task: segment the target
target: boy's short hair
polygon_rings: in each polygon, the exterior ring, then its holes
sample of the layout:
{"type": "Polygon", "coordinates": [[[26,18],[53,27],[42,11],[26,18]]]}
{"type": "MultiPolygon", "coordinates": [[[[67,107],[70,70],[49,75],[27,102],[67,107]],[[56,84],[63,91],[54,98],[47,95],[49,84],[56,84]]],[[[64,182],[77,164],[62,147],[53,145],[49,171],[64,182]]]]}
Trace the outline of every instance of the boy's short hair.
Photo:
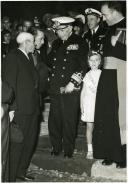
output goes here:
{"type": "Polygon", "coordinates": [[[95,55],[100,56],[101,62],[99,66],[100,69],[103,65],[103,58],[101,53],[97,51],[93,50],[90,50],[88,53],[88,62],[90,57],[95,55]]]}
{"type": "Polygon", "coordinates": [[[100,55],[98,56],[102,57],[100,52],[94,50],[90,50],[88,53],[88,58],[89,58],[94,55],[100,55]]]}

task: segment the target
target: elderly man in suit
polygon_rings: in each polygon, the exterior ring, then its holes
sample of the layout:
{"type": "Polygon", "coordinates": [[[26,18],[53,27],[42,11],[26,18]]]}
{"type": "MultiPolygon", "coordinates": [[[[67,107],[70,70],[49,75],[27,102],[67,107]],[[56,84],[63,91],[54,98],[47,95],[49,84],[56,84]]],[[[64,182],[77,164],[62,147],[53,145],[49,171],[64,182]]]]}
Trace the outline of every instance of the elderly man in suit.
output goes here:
{"type": "Polygon", "coordinates": [[[13,88],[15,96],[14,102],[10,107],[10,111],[9,113],[10,117],[10,121],[15,121],[20,127],[23,133],[24,139],[22,143],[18,143],[12,142],[10,144],[10,181],[15,182],[17,177],[18,178],[23,181],[30,180],[34,177],[28,177],[26,174],[27,169],[31,160],[35,146],[37,135],[38,128],[38,124],[39,106],[38,83],[38,75],[34,66],[34,65],[28,57],[28,53],[34,52],[34,39],[32,34],[23,32],[17,36],[17,42],[19,45],[18,49],[16,49],[10,52],[5,59],[5,61],[2,69],[3,73],[3,81],[7,81],[12,88],[13,88]]]}

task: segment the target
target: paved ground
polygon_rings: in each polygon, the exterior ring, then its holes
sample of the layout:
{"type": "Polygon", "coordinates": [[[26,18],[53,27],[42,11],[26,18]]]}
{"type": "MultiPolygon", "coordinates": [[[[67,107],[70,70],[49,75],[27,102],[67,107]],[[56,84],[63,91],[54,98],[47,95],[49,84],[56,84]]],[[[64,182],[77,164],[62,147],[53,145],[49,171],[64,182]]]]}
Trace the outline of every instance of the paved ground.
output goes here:
{"type": "MultiPolygon", "coordinates": [[[[35,182],[122,182],[118,180],[117,180],[102,178],[99,177],[95,178],[91,177],[91,170],[92,166],[95,161],[96,160],[87,160],[86,157],[86,150],[87,152],[85,137],[85,128],[86,127],[81,124],[80,123],[79,128],[78,136],[76,140],[76,148],[74,153],[74,157],[71,159],[65,159],[63,156],[63,151],[60,156],[56,157],[52,157],[50,154],[51,147],[48,135],[46,134],[47,129],[46,128],[44,134],[46,135],[41,134],[36,151],[33,157],[31,165],[30,165],[28,173],[34,175],[35,177],[35,182]]],[[[46,124],[42,125],[45,126],[45,125],[46,124]]]]}
{"type": "MultiPolygon", "coordinates": [[[[118,180],[111,178],[110,174],[117,171],[110,168],[108,168],[110,172],[106,179],[106,177],[101,178],[102,173],[109,171],[104,167],[101,166],[101,162],[97,167],[97,163],[96,160],[87,160],[86,157],[87,148],[86,143],[86,139],[85,134],[86,126],[81,123],[79,125],[78,132],[78,136],[76,140],[76,145],[74,155],[75,156],[71,159],[64,159],[63,155],[63,151],[61,155],[57,157],[53,157],[50,155],[51,147],[49,139],[48,131],[48,127],[47,123],[49,111],[49,103],[45,102],[45,109],[43,113],[44,119],[45,122],[41,122],[41,130],[37,147],[36,151],[32,159],[32,163],[31,163],[29,168],[28,173],[34,175],[35,179],[35,182],[94,182],[92,183],[99,182],[125,182],[123,177],[118,180]],[[95,173],[99,175],[91,178],[91,174],[96,174],[95,173]],[[102,171],[103,169],[105,171],[103,172],[102,171]],[[101,170],[101,174],[100,173],[101,170]]],[[[123,170],[123,174],[119,175],[125,177],[125,170],[123,170]]]]}

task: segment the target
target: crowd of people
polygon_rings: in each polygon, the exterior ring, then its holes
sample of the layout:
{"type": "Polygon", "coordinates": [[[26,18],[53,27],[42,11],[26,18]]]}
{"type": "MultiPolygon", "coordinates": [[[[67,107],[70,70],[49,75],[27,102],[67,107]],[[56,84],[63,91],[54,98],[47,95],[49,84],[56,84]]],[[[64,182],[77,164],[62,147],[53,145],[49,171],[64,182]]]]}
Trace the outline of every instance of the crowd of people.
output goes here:
{"type": "Polygon", "coordinates": [[[126,20],[122,13],[121,4],[116,1],[103,1],[101,5],[101,12],[93,8],[87,8],[84,15],[80,14],[74,14],[67,16],[53,15],[49,13],[44,15],[41,23],[36,16],[33,21],[27,19],[17,22],[11,23],[9,17],[2,17],[1,48],[2,72],[2,95],[3,117],[8,111],[9,121],[6,117],[6,126],[9,130],[6,130],[6,136],[10,134],[11,128],[9,129],[9,125],[13,122],[17,123],[23,134],[23,140],[19,143],[6,138],[9,143],[2,142],[4,147],[8,152],[2,161],[3,165],[2,177],[3,181],[15,182],[18,179],[25,181],[33,180],[35,178],[26,174],[37,144],[42,117],[43,103],[44,96],[50,96],[50,112],[48,122],[49,137],[51,142],[51,156],[58,156],[64,151],[64,158],[72,158],[75,147],[75,142],[79,120],[86,124],[87,150],[86,159],[103,159],[102,165],[110,165],[115,162],[117,168],[126,168],[126,156],[123,152],[123,148],[126,143],[126,139],[121,137],[121,133],[125,134],[125,102],[126,94],[121,91],[125,89],[125,73],[122,82],[120,74],[125,72],[126,56],[126,20]],[[5,105],[7,105],[6,113],[4,111],[5,105]]]}

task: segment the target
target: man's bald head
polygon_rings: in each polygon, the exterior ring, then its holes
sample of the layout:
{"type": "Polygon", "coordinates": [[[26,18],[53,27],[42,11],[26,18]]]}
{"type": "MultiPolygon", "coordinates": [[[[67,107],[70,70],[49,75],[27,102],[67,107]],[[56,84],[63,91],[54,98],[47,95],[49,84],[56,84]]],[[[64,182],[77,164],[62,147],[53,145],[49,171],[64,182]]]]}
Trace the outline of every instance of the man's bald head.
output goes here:
{"type": "Polygon", "coordinates": [[[25,51],[27,54],[31,52],[34,52],[34,38],[32,34],[26,32],[22,32],[17,36],[16,40],[19,45],[19,48],[25,51]]]}
{"type": "Polygon", "coordinates": [[[22,32],[17,36],[16,40],[18,44],[22,44],[23,43],[27,40],[31,40],[34,39],[32,34],[26,32],[22,32]]]}

